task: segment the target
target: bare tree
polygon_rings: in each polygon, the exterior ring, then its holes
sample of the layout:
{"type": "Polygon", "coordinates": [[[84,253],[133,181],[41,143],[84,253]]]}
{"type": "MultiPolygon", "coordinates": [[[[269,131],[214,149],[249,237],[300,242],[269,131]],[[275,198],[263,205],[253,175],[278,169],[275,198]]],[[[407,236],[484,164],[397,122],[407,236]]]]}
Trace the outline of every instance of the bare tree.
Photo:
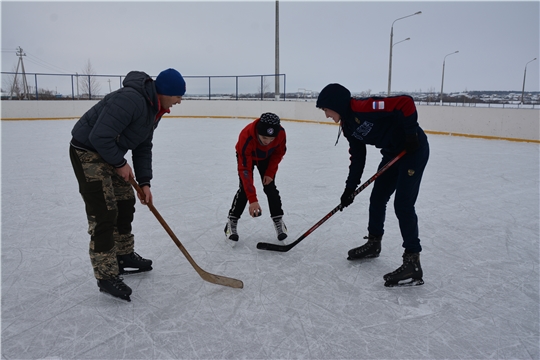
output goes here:
{"type": "Polygon", "coordinates": [[[262,82],[258,87],[258,93],[261,94],[262,97],[265,97],[269,90],[270,85],[268,81],[265,76],[261,76],[261,82],[262,82]],[[261,86],[262,84],[262,88],[261,86]]]}
{"type": "Polygon", "coordinates": [[[371,96],[371,89],[367,89],[369,90],[363,91],[361,92],[360,95],[361,98],[366,98],[371,96]]]}
{"type": "Polygon", "coordinates": [[[94,96],[98,95],[101,89],[99,84],[96,79],[95,75],[95,71],[92,66],[90,60],[88,60],[85,66],[82,71],[82,75],[78,76],[79,85],[82,92],[83,96],[87,97],[90,99],[94,96]]]}
{"type": "Polygon", "coordinates": [[[438,96],[435,91],[435,88],[433,87],[429,87],[427,91],[428,94],[427,99],[428,102],[435,101],[437,100],[438,96]]]}

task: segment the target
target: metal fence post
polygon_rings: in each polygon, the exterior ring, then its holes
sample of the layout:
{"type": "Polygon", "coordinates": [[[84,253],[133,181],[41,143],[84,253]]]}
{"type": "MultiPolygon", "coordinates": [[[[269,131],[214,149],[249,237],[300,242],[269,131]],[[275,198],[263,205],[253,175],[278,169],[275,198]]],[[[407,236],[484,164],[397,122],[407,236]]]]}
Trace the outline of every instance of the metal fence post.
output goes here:
{"type": "Polygon", "coordinates": [[[34,74],[35,78],[35,86],[36,100],[38,100],[38,91],[37,78],[37,74],[34,74]]]}
{"type": "Polygon", "coordinates": [[[286,76],[287,75],[283,74],[284,81],[283,88],[283,96],[285,102],[286,99],[286,76]]]}

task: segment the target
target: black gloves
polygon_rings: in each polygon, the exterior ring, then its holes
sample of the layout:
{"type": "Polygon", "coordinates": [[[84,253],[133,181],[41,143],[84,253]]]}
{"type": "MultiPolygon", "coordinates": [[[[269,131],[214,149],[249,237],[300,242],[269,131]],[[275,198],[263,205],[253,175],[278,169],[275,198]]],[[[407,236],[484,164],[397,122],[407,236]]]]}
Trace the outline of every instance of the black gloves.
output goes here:
{"type": "Polygon", "coordinates": [[[407,153],[411,153],[415,151],[419,148],[419,142],[417,133],[413,133],[415,134],[407,134],[406,136],[405,145],[405,149],[407,153]]]}
{"type": "Polygon", "coordinates": [[[343,209],[353,203],[354,199],[354,197],[350,196],[354,193],[355,189],[353,188],[348,188],[346,187],[340,199],[341,203],[340,204],[341,206],[340,211],[343,211],[343,209]]]}

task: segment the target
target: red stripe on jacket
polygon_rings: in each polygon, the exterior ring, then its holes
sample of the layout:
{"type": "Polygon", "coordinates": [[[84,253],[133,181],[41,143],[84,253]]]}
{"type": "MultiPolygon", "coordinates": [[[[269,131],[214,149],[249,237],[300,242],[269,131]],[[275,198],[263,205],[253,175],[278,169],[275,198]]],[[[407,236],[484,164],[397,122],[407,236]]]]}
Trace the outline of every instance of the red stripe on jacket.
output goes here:
{"type": "Polygon", "coordinates": [[[376,97],[357,99],[352,99],[355,101],[351,101],[351,107],[354,112],[391,112],[397,110],[401,111],[405,117],[412,115],[416,110],[414,99],[409,96],[395,96],[383,98],[376,97]]]}

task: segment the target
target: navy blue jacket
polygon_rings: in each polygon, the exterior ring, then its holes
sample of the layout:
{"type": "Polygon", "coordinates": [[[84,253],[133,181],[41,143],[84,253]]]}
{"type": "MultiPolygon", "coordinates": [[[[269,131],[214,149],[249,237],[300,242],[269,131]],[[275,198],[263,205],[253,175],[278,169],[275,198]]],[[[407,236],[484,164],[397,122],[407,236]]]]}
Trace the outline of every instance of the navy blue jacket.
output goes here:
{"type": "Polygon", "coordinates": [[[346,183],[346,187],[355,188],[359,184],[365,166],[366,150],[366,144],[373,145],[378,148],[386,155],[396,155],[405,148],[405,139],[407,134],[414,134],[422,131],[417,121],[418,117],[414,100],[409,96],[404,95],[388,97],[350,98],[350,111],[341,120],[342,131],[349,143],[350,160],[349,173],[346,183]]]}
{"type": "Polygon", "coordinates": [[[161,117],[157,117],[160,107],[154,82],[150,76],[143,72],[133,71],[127,74],[123,82],[124,87],[107,95],[84,114],[75,125],[72,131],[72,146],[96,152],[109,164],[117,168],[125,165],[127,161],[124,157],[128,150],[132,150],[132,158],[135,176],[140,185],[149,184],[153,176],[152,169],[152,145],[153,133],[158,124],[161,117]]]}
{"type": "Polygon", "coordinates": [[[422,130],[419,126],[416,108],[413,98],[407,95],[386,97],[352,98],[349,90],[339,84],[329,84],[321,92],[318,97],[316,106],[321,109],[331,109],[340,115],[340,126],[349,143],[350,162],[349,172],[346,182],[346,188],[355,188],[359,184],[365,166],[366,154],[366,143],[381,149],[381,154],[389,156],[395,156],[404,149],[407,135],[417,134],[420,141],[426,141],[422,130]]]}

